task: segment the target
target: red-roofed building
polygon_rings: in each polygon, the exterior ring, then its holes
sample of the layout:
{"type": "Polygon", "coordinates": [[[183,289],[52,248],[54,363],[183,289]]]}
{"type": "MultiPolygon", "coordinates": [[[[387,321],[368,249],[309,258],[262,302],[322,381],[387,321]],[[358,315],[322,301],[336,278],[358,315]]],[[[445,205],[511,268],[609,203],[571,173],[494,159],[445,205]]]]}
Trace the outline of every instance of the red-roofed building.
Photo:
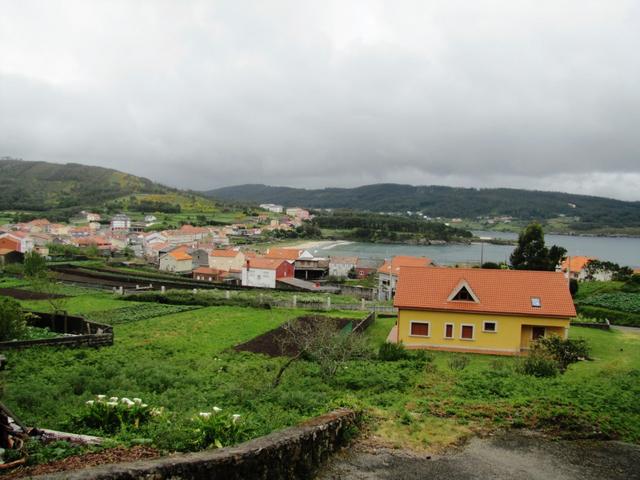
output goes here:
{"type": "Polygon", "coordinates": [[[256,257],[258,258],[248,259],[242,269],[242,286],[248,286],[270,288],[275,288],[277,280],[281,278],[289,278],[294,277],[294,266],[290,261],[283,259],[256,257]]]}
{"type": "Polygon", "coordinates": [[[447,268],[402,267],[394,302],[399,311],[397,323],[389,339],[401,342],[407,347],[508,355],[516,355],[528,350],[532,341],[540,337],[554,334],[565,338],[569,327],[570,319],[576,315],[567,280],[562,273],[518,270],[462,269],[447,268]]]}
{"type": "Polygon", "coordinates": [[[396,290],[396,286],[399,276],[401,267],[414,266],[425,267],[433,265],[433,261],[426,257],[396,256],[391,259],[386,261],[377,269],[378,277],[378,298],[381,300],[389,300],[393,299],[396,290]]]}
{"type": "Polygon", "coordinates": [[[597,260],[595,257],[579,256],[569,256],[560,264],[559,271],[563,272],[566,278],[570,278],[578,280],[584,280],[591,279],[601,281],[608,281],[612,279],[613,271],[605,270],[594,272],[593,278],[588,278],[588,273],[587,266],[589,262],[597,260]]]}

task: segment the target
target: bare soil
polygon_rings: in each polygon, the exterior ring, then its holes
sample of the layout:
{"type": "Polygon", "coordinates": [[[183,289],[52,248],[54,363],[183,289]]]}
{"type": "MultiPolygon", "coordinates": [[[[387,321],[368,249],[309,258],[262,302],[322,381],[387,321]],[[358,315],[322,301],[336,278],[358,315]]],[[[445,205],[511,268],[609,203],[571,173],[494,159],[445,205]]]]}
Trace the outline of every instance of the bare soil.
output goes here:
{"type": "MultiPolygon", "coordinates": [[[[235,351],[245,351],[263,354],[273,357],[280,356],[296,356],[299,352],[294,346],[286,342],[286,331],[282,325],[261,335],[247,342],[234,346],[235,351]]],[[[319,320],[324,320],[329,317],[317,316],[302,316],[294,320],[297,322],[312,325],[319,320]]],[[[343,318],[329,318],[336,322],[336,330],[340,330],[354,320],[343,318]]]]}
{"type": "Polygon", "coordinates": [[[138,445],[132,448],[117,447],[110,449],[106,449],[99,452],[82,454],[68,457],[61,460],[39,465],[24,467],[19,467],[1,476],[2,479],[14,479],[34,476],[39,475],[46,475],[66,471],[80,469],[105,464],[128,462],[146,459],[156,458],[160,456],[160,452],[153,448],[138,445]]]}
{"type": "Polygon", "coordinates": [[[624,480],[640,479],[640,446],[612,441],[584,441],[560,440],[534,432],[524,431],[508,431],[484,438],[476,437],[463,446],[452,448],[442,454],[432,455],[405,450],[396,450],[367,444],[366,440],[334,456],[318,476],[317,480],[402,480],[433,479],[462,480],[479,479],[508,480],[515,478],[522,480],[624,480]]]}

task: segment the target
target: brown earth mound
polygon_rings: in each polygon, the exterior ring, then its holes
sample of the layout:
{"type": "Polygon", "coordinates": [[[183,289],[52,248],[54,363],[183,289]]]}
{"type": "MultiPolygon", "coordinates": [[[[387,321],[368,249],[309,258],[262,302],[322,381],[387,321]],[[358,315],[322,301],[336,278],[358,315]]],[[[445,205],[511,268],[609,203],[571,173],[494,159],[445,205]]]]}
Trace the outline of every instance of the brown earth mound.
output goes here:
{"type": "Polygon", "coordinates": [[[63,298],[67,297],[66,295],[56,294],[50,294],[42,293],[19,289],[13,288],[0,288],[0,295],[11,297],[20,300],[41,300],[57,298],[63,298]]]}
{"type": "MultiPolygon", "coordinates": [[[[296,356],[299,352],[294,345],[286,343],[286,331],[283,325],[257,337],[247,342],[234,346],[235,351],[245,351],[263,354],[273,357],[280,356],[296,356]]],[[[336,330],[341,330],[354,319],[342,318],[332,318],[321,316],[303,316],[295,319],[295,322],[299,322],[310,325],[320,320],[330,320],[335,321],[336,326],[336,330]]]]}
{"type": "Polygon", "coordinates": [[[98,465],[134,461],[146,459],[156,458],[160,456],[160,452],[153,448],[138,445],[132,448],[117,447],[93,453],[71,456],[54,462],[27,467],[20,467],[4,474],[0,478],[5,479],[11,479],[36,476],[37,475],[47,475],[60,472],[85,468],[98,465]]]}

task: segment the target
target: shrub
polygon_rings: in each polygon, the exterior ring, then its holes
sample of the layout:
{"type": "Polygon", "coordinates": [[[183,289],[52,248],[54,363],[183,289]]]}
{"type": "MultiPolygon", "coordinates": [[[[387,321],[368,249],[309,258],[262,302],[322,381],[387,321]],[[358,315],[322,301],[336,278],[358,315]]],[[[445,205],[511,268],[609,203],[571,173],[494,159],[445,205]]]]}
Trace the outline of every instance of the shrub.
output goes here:
{"type": "Polygon", "coordinates": [[[426,350],[419,349],[412,352],[412,356],[415,361],[422,363],[429,363],[433,362],[434,358],[434,357],[432,353],[426,350]]]}
{"type": "Polygon", "coordinates": [[[401,342],[399,343],[394,343],[386,342],[380,345],[378,353],[378,359],[384,361],[395,361],[407,359],[409,357],[409,353],[401,342]]]}
{"type": "Polygon", "coordinates": [[[4,341],[22,338],[27,332],[27,328],[25,316],[19,303],[14,299],[7,297],[0,297],[0,341],[4,341]]]}
{"type": "Polygon", "coordinates": [[[538,377],[554,377],[559,373],[558,364],[554,357],[549,352],[535,345],[530,352],[529,355],[524,358],[519,365],[518,371],[523,374],[538,377]]]}
{"type": "Polygon", "coordinates": [[[564,372],[568,366],[581,360],[589,358],[589,348],[587,342],[583,339],[564,339],[556,335],[546,337],[542,337],[537,341],[541,348],[545,350],[554,358],[558,365],[559,371],[564,372]]]}
{"type": "Polygon", "coordinates": [[[461,371],[465,369],[468,365],[470,363],[470,359],[466,356],[460,355],[455,355],[450,357],[448,361],[448,365],[451,370],[457,371],[461,371]]]}
{"type": "Polygon", "coordinates": [[[571,278],[569,282],[569,288],[571,296],[574,297],[577,293],[579,289],[579,284],[577,280],[578,279],[571,278]]]}

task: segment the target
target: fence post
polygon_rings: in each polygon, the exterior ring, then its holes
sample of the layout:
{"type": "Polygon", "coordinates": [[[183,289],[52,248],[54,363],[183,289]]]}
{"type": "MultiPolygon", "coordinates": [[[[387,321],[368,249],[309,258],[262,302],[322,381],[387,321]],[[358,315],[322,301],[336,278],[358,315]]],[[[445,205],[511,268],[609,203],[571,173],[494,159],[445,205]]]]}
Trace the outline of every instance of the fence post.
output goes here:
{"type": "Polygon", "coordinates": [[[327,296],[327,304],[326,309],[329,310],[331,309],[331,297],[329,296],[327,296]]]}
{"type": "Polygon", "coordinates": [[[161,286],[161,293],[162,293],[164,294],[166,290],[165,286],[163,286],[165,285],[161,286]]]}
{"type": "Polygon", "coordinates": [[[120,286],[119,291],[120,295],[124,295],[124,287],[122,286],[120,286]]]}
{"type": "Polygon", "coordinates": [[[195,287],[193,290],[193,294],[197,294],[198,291],[195,287]]]}
{"type": "Polygon", "coordinates": [[[225,297],[226,299],[230,299],[230,291],[228,290],[226,291],[225,292],[225,297]]]}
{"type": "Polygon", "coordinates": [[[362,298],[361,301],[361,310],[365,310],[366,308],[366,302],[365,298],[362,298]]]}
{"type": "Polygon", "coordinates": [[[292,306],[293,308],[297,308],[297,295],[293,295],[292,304],[292,306]]]}

